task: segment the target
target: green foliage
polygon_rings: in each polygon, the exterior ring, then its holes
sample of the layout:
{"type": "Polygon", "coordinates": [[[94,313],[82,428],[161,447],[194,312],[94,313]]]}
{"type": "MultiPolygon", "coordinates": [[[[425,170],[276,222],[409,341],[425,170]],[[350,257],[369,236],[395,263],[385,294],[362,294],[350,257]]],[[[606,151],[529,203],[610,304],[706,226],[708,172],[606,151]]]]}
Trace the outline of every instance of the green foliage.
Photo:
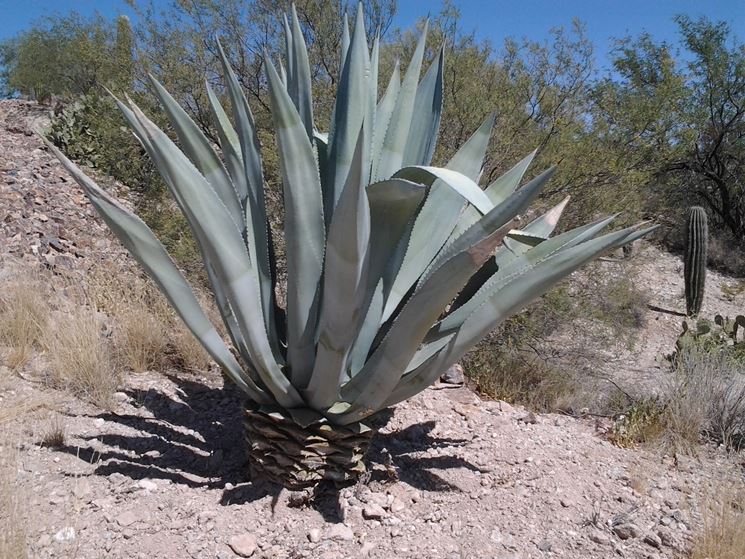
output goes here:
{"type": "Polygon", "coordinates": [[[622,414],[618,415],[608,437],[610,441],[618,446],[626,448],[657,441],[665,431],[666,425],[665,420],[666,408],[665,403],[655,396],[650,398],[642,398],[631,401],[622,414]]]}
{"type": "Polygon", "coordinates": [[[713,322],[706,319],[699,319],[691,324],[687,321],[683,321],[683,329],[676,342],[676,352],[669,358],[674,362],[677,354],[687,348],[694,346],[704,351],[722,352],[737,360],[745,361],[745,316],[739,315],[734,319],[720,315],[716,315],[713,322]]]}
{"type": "Polygon", "coordinates": [[[112,33],[112,27],[108,21],[99,15],[86,19],[74,13],[68,16],[43,18],[30,29],[0,44],[0,61],[3,67],[3,80],[8,93],[17,92],[45,103],[53,96],[68,98],[100,92],[100,86],[116,87],[131,84],[123,77],[130,76],[133,68],[131,30],[121,19],[117,27],[117,33],[112,33]]]}
{"type": "Polygon", "coordinates": [[[700,312],[704,297],[707,261],[708,241],[708,230],[707,217],[704,209],[700,207],[690,207],[686,227],[686,247],[684,261],[684,270],[686,305],[687,316],[696,316],[700,312]]]}

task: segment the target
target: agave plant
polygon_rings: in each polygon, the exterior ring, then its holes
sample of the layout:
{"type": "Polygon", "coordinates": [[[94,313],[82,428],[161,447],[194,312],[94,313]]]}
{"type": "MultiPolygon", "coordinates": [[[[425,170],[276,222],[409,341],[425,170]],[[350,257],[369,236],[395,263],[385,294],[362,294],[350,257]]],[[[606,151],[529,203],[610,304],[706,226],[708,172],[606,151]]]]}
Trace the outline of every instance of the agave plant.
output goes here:
{"type": "Polygon", "coordinates": [[[378,99],[379,38],[369,47],[360,8],[350,37],[345,17],[339,84],[328,135],[318,131],[314,122],[309,61],[295,9],[285,23],[287,52],[279,71],[267,54],[265,66],[282,176],[287,272],[285,309],[278,305],[273,242],[267,219],[261,153],[253,116],[238,81],[220,46],[226,95],[232,108],[231,120],[216,93],[206,84],[222,155],[162,86],[153,79],[154,88],[178,138],[178,146],[134,104],[116,101],[133,131],[157,167],[193,231],[233,350],[229,349],[205,315],[187,282],[150,229],[50,145],[84,190],[97,211],[152,278],[213,359],[247,396],[246,430],[252,475],[263,476],[292,488],[311,486],[324,479],[340,483],[355,479],[364,469],[362,458],[372,435],[369,417],[424,390],[499,323],[594,257],[645,235],[650,229],[631,228],[597,236],[612,221],[612,216],[550,238],[567,200],[523,226],[515,216],[524,212],[551,176],[551,168],[518,188],[534,152],[484,189],[477,185],[495,115],[490,115],[443,168],[431,166],[442,110],[443,50],[419,81],[425,48],[426,25],[402,79],[397,63],[382,98],[378,99]]]}

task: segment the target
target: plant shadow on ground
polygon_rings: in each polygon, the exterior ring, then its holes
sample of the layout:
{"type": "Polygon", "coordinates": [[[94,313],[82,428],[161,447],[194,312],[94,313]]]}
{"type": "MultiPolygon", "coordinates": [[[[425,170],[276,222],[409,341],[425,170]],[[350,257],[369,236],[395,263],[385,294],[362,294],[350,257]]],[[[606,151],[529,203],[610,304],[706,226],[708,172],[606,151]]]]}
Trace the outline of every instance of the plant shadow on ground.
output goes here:
{"type": "MultiPolygon", "coordinates": [[[[274,484],[250,481],[244,438],[243,423],[243,395],[229,383],[224,387],[212,387],[188,378],[169,376],[177,388],[178,397],[153,389],[146,390],[130,389],[124,391],[132,403],[148,412],[144,415],[105,411],[90,417],[129,428],[130,433],[111,432],[77,437],[90,444],[67,444],[58,449],[96,466],[93,475],[106,476],[119,473],[133,480],[145,479],[164,480],[194,488],[223,489],[221,505],[232,505],[255,501],[269,495],[278,500],[282,488],[274,484]]],[[[462,459],[450,456],[420,457],[410,455],[429,449],[464,445],[468,440],[441,438],[431,435],[437,422],[430,421],[388,433],[377,433],[366,458],[368,473],[362,482],[384,484],[396,478],[418,489],[428,491],[460,491],[457,487],[430,470],[462,468],[478,471],[477,467],[462,459]]],[[[339,509],[338,489],[330,484],[320,484],[309,497],[295,506],[309,505],[317,510],[329,521],[339,521],[343,515],[339,509]]],[[[378,429],[388,423],[394,412],[388,410],[374,419],[374,424],[378,429]]]]}

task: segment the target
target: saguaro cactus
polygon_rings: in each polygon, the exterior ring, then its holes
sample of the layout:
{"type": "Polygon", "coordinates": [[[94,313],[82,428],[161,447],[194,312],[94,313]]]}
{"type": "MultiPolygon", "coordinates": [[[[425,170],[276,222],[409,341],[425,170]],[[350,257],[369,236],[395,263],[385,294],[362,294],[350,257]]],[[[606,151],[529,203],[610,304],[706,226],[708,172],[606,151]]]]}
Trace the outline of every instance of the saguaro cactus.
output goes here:
{"type": "Polygon", "coordinates": [[[684,267],[685,290],[687,314],[692,317],[699,313],[703,300],[705,285],[708,237],[707,215],[702,207],[695,206],[689,209],[688,218],[686,226],[686,245],[684,267]]]}

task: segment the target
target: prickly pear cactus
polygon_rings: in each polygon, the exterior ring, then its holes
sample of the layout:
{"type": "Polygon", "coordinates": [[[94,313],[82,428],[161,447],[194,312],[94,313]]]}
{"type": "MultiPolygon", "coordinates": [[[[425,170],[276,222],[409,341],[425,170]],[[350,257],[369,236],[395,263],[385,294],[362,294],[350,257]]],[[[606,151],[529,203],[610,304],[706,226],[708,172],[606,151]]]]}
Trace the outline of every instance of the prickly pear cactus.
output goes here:
{"type": "Polygon", "coordinates": [[[696,316],[700,311],[703,300],[705,287],[708,235],[707,217],[703,208],[696,206],[690,208],[686,228],[686,245],[684,265],[686,308],[688,316],[696,316]]]}

